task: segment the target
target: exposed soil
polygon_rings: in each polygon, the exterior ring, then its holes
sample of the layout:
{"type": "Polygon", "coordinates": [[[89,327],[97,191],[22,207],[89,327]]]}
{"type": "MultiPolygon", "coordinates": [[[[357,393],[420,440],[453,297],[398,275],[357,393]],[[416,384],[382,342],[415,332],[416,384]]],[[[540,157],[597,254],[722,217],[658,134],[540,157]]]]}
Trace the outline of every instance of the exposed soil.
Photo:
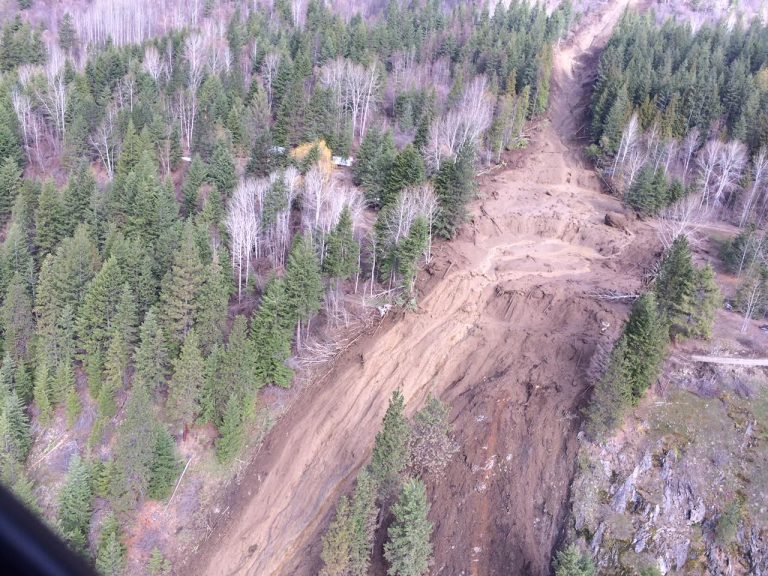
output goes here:
{"type": "Polygon", "coordinates": [[[627,216],[626,231],[605,225],[605,213],[624,214],[621,204],[600,192],[599,178],[584,165],[579,152],[586,132],[584,115],[600,49],[629,1],[608,3],[581,25],[574,39],[557,50],[550,115],[512,169],[499,172],[484,183],[470,221],[456,241],[440,244],[420,286],[420,311],[386,318],[375,333],[357,341],[323,380],[306,389],[270,433],[242,483],[220,508],[230,511],[217,517],[211,537],[203,543],[183,573],[222,574],[316,574],[319,567],[319,536],[337,500],[368,457],[392,391],[401,387],[412,412],[431,391],[451,405],[457,439],[462,447],[439,483],[431,486],[435,552],[434,574],[549,574],[551,552],[560,537],[577,446],[579,410],[589,390],[584,372],[599,341],[614,336],[627,314],[627,306],[591,297],[596,290],[638,291],[644,265],[652,258],[653,230],[627,216]]]}

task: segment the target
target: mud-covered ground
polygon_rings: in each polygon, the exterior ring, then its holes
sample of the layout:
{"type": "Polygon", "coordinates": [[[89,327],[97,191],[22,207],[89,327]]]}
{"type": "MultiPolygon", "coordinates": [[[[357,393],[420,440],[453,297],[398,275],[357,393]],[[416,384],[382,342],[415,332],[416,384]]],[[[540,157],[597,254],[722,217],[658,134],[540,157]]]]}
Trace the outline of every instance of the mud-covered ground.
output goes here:
{"type": "Polygon", "coordinates": [[[214,518],[213,533],[190,562],[196,572],[208,574],[316,574],[319,567],[319,539],[338,498],[367,459],[392,391],[401,387],[413,412],[431,391],[451,404],[457,440],[463,447],[440,482],[432,487],[436,574],[548,574],[551,553],[560,536],[576,450],[576,435],[587,384],[584,372],[598,341],[619,328],[628,312],[625,305],[608,303],[593,296],[599,290],[637,291],[645,264],[653,258],[653,233],[647,225],[628,219],[625,229],[605,225],[605,214],[623,212],[618,202],[602,194],[598,179],[581,160],[584,115],[599,51],[628,2],[611,2],[583,21],[574,38],[557,49],[550,115],[539,127],[530,147],[516,158],[512,167],[487,177],[459,239],[437,247],[436,256],[421,281],[420,310],[388,320],[345,353],[328,376],[301,395],[269,435],[262,450],[239,487],[220,508],[229,511],[214,518]]]}

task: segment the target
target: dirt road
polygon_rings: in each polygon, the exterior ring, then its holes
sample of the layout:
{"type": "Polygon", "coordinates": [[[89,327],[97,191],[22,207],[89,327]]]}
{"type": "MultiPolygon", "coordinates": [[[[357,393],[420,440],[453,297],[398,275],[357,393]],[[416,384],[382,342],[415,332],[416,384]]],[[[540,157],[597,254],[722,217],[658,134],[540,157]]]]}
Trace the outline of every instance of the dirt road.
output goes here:
{"type": "Polygon", "coordinates": [[[429,275],[422,277],[420,311],[388,320],[373,337],[361,341],[321,384],[305,393],[271,432],[259,457],[229,504],[230,514],[218,521],[212,535],[189,564],[195,572],[212,575],[317,574],[319,560],[318,535],[341,491],[346,488],[369,454],[392,391],[401,387],[413,411],[431,391],[451,404],[462,452],[451,464],[443,481],[432,487],[436,574],[548,574],[551,550],[557,541],[572,470],[578,414],[586,388],[584,371],[599,339],[616,332],[627,312],[625,306],[594,301],[584,294],[599,288],[636,290],[651,231],[635,223],[628,232],[603,225],[605,211],[622,211],[618,203],[600,193],[596,176],[582,165],[576,136],[584,134],[582,114],[593,78],[597,52],[628,2],[609,2],[599,14],[585,23],[574,40],[557,51],[550,116],[515,168],[496,175],[481,187],[481,199],[472,206],[472,219],[455,242],[440,245],[429,275]]]}

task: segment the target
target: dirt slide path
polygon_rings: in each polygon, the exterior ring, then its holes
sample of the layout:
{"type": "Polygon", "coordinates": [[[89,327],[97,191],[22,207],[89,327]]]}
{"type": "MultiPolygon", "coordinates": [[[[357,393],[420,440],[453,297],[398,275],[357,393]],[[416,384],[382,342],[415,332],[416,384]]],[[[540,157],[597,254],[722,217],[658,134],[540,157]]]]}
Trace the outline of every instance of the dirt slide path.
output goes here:
{"type": "Polygon", "coordinates": [[[218,519],[212,535],[190,561],[187,572],[214,575],[316,574],[319,567],[318,535],[337,500],[368,456],[392,391],[400,387],[413,411],[431,391],[451,403],[463,453],[452,462],[443,481],[434,488],[435,574],[548,574],[549,555],[558,533],[575,451],[575,411],[586,387],[582,374],[602,332],[616,330],[626,313],[625,307],[597,302],[583,295],[596,288],[637,289],[645,226],[626,232],[602,224],[606,210],[621,211],[617,202],[600,194],[596,176],[584,167],[569,140],[579,131],[587,90],[593,79],[596,49],[604,42],[628,1],[610,2],[579,31],[574,41],[558,50],[550,116],[517,168],[499,174],[481,188],[482,199],[473,205],[473,218],[455,242],[438,245],[438,253],[422,281],[420,311],[386,321],[374,336],[362,340],[337,365],[329,376],[303,394],[269,434],[261,453],[228,503],[229,515],[218,519]]]}

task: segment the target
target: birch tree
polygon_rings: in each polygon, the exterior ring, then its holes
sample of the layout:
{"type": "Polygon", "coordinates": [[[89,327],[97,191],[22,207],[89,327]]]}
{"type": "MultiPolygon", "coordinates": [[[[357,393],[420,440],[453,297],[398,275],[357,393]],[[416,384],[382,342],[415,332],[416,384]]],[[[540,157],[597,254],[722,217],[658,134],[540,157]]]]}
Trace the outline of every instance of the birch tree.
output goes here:
{"type": "Polygon", "coordinates": [[[226,225],[231,241],[231,251],[232,265],[237,275],[238,291],[238,301],[241,301],[243,290],[248,284],[250,276],[252,254],[258,254],[258,245],[260,233],[260,208],[258,200],[258,189],[264,185],[250,179],[241,181],[235,189],[229,204],[226,220],[226,225]]]}
{"type": "Polygon", "coordinates": [[[766,181],[768,178],[768,150],[763,147],[758,151],[753,160],[752,167],[752,183],[746,191],[742,203],[741,213],[739,225],[743,228],[748,221],[755,207],[759,204],[761,199],[765,193],[766,185],[766,181]]]}
{"type": "Polygon", "coordinates": [[[109,106],[106,115],[95,132],[88,137],[91,145],[96,151],[105,169],[110,180],[114,177],[115,161],[117,144],[115,140],[116,132],[116,112],[113,106],[109,106]]]}

